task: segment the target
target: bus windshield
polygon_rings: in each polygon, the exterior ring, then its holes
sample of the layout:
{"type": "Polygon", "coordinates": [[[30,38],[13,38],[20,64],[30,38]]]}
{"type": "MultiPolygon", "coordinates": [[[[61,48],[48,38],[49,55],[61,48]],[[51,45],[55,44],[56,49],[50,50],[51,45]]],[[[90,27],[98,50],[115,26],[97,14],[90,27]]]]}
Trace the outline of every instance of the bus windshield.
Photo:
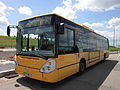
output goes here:
{"type": "Polygon", "coordinates": [[[23,50],[19,53],[21,54],[33,56],[46,56],[51,57],[55,55],[55,33],[53,29],[53,26],[51,25],[47,26],[42,26],[38,27],[26,28],[21,29],[22,39],[21,38],[22,45],[21,50],[23,50]]]}

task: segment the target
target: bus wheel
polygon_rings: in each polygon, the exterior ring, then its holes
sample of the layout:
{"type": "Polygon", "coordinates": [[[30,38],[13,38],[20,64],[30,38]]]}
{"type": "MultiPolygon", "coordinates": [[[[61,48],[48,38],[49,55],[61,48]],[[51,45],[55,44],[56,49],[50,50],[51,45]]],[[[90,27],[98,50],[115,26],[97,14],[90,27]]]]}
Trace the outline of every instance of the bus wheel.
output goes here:
{"type": "Polygon", "coordinates": [[[85,60],[81,60],[81,62],[79,62],[79,72],[75,75],[79,75],[78,76],[82,74],[85,70],[86,69],[86,65],[85,60]]]}
{"type": "Polygon", "coordinates": [[[84,62],[80,62],[80,65],[79,72],[84,72],[85,70],[85,63],[84,62]]]}
{"type": "Polygon", "coordinates": [[[102,62],[104,63],[106,59],[106,54],[104,54],[104,58],[102,62]]]}
{"type": "Polygon", "coordinates": [[[78,77],[80,75],[85,71],[86,67],[85,61],[84,60],[80,62],[79,65],[79,72],[77,73],[78,77]]]}

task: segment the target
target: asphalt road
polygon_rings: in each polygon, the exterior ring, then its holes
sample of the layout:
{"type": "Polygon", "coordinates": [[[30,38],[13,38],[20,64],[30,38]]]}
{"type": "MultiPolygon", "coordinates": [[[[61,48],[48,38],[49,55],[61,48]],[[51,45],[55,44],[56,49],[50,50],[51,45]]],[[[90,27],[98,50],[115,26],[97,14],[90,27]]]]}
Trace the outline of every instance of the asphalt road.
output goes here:
{"type": "MultiPolygon", "coordinates": [[[[120,90],[120,79],[117,79],[117,76],[116,79],[118,80],[111,81],[112,82],[108,84],[109,80],[113,80],[115,75],[112,76],[112,72],[115,70],[118,71],[116,70],[120,71],[120,65],[119,61],[120,59],[119,54],[113,54],[104,62],[106,63],[99,63],[87,69],[83,74],[78,76],[79,75],[74,75],[67,78],[57,83],[53,84],[51,84],[47,83],[36,80],[21,76],[9,79],[4,78],[0,78],[0,90],[32,90],[30,89],[35,90],[99,90],[120,90]],[[119,84],[117,85],[117,87],[115,83],[119,84]],[[112,86],[111,84],[112,83],[112,86]]],[[[120,72],[119,73],[120,75],[120,72]]]]}

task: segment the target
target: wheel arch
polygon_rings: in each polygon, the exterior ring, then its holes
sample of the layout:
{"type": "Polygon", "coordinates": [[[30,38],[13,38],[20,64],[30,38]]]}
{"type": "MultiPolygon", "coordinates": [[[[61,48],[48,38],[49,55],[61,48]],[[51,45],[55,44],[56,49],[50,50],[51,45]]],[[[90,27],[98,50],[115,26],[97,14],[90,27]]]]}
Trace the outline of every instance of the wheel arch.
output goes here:
{"type": "Polygon", "coordinates": [[[85,63],[85,68],[86,66],[86,62],[85,58],[81,58],[79,63],[85,63]]]}

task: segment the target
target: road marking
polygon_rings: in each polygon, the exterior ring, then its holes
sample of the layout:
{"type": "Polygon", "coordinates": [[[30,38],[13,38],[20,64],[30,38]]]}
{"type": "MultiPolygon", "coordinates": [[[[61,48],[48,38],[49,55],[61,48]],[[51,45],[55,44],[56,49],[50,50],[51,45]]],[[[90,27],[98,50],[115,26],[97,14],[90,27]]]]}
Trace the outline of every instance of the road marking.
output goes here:
{"type": "Polygon", "coordinates": [[[0,71],[0,78],[1,78],[8,74],[11,74],[15,73],[15,69],[10,69],[8,70],[0,71]]]}
{"type": "Polygon", "coordinates": [[[0,60],[0,64],[4,65],[9,64],[15,64],[15,62],[13,61],[4,60],[0,60]]]}
{"type": "Polygon", "coordinates": [[[0,49],[0,51],[16,51],[16,49],[0,49]]]}
{"type": "Polygon", "coordinates": [[[16,69],[12,69],[8,70],[0,71],[0,75],[2,73],[13,71],[16,69]]]}
{"type": "Polygon", "coordinates": [[[7,61],[2,63],[3,65],[10,64],[14,64],[14,61],[7,61]]]}

